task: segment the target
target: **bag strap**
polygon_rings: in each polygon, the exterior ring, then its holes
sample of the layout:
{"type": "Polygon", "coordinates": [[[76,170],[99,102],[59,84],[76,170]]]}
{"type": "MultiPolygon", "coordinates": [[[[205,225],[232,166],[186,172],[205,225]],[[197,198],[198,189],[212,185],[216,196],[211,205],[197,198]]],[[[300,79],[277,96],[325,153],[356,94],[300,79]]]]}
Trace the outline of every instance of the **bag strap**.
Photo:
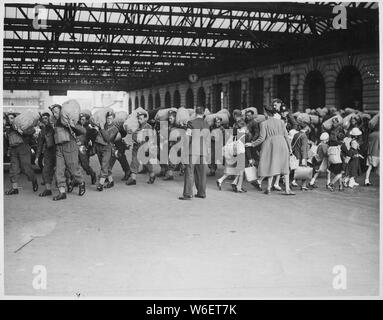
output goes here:
{"type": "Polygon", "coordinates": [[[292,147],[293,150],[295,146],[298,141],[303,135],[304,134],[300,134],[299,136],[294,143],[292,147]]]}
{"type": "Polygon", "coordinates": [[[79,143],[79,139],[76,135],[72,129],[70,125],[67,126],[70,132],[70,133],[75,140],[77,144],[78,141],[79,143]]]}

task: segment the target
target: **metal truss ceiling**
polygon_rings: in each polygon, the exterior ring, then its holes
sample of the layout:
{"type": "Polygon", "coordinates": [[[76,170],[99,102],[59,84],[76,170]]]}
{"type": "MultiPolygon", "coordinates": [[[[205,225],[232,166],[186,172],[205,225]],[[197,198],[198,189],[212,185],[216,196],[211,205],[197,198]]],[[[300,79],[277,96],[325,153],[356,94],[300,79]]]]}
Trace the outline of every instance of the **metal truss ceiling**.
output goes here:
{"type": "MultiPolygon", "coordinates": [[[[9,3],[5,5],[4,34],[4,88],[37,88],[41,89],[56,88],[93,88],[131,90],[162,82],[186,78],[188,73],[198,70],[205,74],[217,72],[224,65],[226,70],[238,68],[271,55],[282,58],[280,54],[293,47],[297,49],[316,43],[342,31],[333,29],[332,22],[335,15],[332,11],[334,3],[257,3],[253,2],[197,3],[104,3],[88,4],[82,3],[44,4],[45,11],[39,11],[45,22],[43,28],[35,29],[33,25],[36,4],[26,3],[9,3]]],[[[347,3],[348,34],[378,24],[378,3],[347,3]]]]}

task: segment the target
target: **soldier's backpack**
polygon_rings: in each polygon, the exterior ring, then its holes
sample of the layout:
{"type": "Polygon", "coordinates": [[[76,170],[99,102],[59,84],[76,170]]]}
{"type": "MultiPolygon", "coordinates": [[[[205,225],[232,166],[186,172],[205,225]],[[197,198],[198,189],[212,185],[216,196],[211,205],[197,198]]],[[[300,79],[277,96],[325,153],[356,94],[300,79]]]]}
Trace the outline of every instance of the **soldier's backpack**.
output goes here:
{"type": "Polygon", "coordinates": [[[98,108],[91,117],[90,120],[91,124],[99,127],[103,129],[104,129],[106,121],[106,116],[108,112],[113,112],[113,109],[109,108],[98,108]]]}
{"type": "Polygon", "coordinates": [[[63,103],[62,105],[60,119],[61,117],[61,123],[66,126],[70,126],[74,127],[77,123],[79,119],[80,112],[80,108],[81,109],[79,104],[76,100],[72,99],[63,103]]]}
{"type": "Polygon", "coordinates": [[[26,134],[33,129],[37,125],[40,118],[40,115],[38,111],[34,110],[26,110],[21,113],[17,116],[16,117],[13,123],[13,126],[15,130],[21,130],[26,134]]]}
{"type": "Polygon", "coordinates": [[[114,123],[119,130],[121,131],[123,129],[123,125],[125,121],[126,121],[128,117],[128,113],[125,111],[119,111],[115,113],[115,116],[114,123]]]}

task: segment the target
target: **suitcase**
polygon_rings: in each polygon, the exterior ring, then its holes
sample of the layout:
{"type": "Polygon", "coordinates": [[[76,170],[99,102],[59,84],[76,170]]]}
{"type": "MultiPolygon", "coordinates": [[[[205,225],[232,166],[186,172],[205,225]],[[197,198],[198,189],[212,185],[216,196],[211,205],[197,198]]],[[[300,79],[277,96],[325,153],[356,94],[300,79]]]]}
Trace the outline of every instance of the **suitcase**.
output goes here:
{"type": "Polygon", "coordinates": [[[296,170],[295,168],[294,179],[297,180],[307,180],[312,178],[313,170],[313,168],[311,167],[307,167],[299,166],[296,170]]]}
{"type": "Polygon", "coordinates": [[[256,180],[257,178],[257,168],[255,166],[251,166],[246,168],[245,169],[245,175],[248,182],[251,182],[256,180]]]}

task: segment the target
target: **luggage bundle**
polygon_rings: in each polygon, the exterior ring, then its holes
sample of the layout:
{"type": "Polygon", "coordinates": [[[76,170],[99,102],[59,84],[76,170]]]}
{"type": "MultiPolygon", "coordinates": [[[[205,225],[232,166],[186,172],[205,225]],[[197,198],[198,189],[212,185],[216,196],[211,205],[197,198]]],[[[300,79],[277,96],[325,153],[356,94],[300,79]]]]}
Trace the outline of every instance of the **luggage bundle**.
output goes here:
{"type": "Polygon", "coordinates": [[[136,131],[139,127],[138,118],[137,120],[137,115],[141,113],[146,113],[147,117],[148,116],[148,112],[144,109],[141,107],[138,108],[134,110],[133,110],[126,120],[123,125],[124,130],[128,133],[132,133],[136,131]]]}
{"type": "Polygon", "coordinates": [[[337,121],[339,121],[337,122],[342,124],[343,118],[339,115],[337,115],[329,119],[324,122],[323,123],[322,125],[324,129],[328,131],[329,130],[333,129],[334,125],[333,121],[336,119],[337,121]]]}
{"type": "Polygon", "coordinates": [[[299,113],[298,117],[297,115],[297,120],[306,124],[310,124],[311,123],[311,119],[309,114],[307,113],[299,113]]]}
{"type": "Polygon", "coordinates": [[[214,121],[214,120],[216,117],[220,117],[222,121],[222,124],[227,124],[229,123],[230,115],[229,111],[227,109],[223,109],[214,114],[210,114],[205,116],[205,120],[208,122],[209,126],[213,125],[214,121]]]}
{"type": "MultiPolygon", "coordinates": [[[[194,120],[196,118],[196,114],[194,109],[187,109],[189,113],[189,121],[194,120]]],[[[206,111],[208,111],[206,108],[204,113],[206,116],[206,111]]]]}
{"type": "Polygon", "coordinates": [[[345,114],[348,115],[354,113],[354,115],[357,111],[355,109],[351,108],[345,108],[344,111],[345,114]]]}
{"type": "Polygon", "coordinates": [[[38,125],[38,122],[40,118],[40,113],[36,110],[28,110],[24,111],[18,115],[16,117],[13,123],[13,125],[14,129],[18,130],[22,130],[23,133],[27,134],[32,132],[34,128],[38,125]]]}
{"type": "Polygon", "coordinates": [[[177,112],[177,108],[168,108],[164,109],[160,109],[156,114],[154,119],[157,121],[167,121],[169,117],[169,113],[170,111],[174,111],[177,112]]]}
{"type": "Polygon", "coordinates": [[[95,126],[97,126],[103,129],[104,129],[106,121],[106,114],[109,112],[113,112],[113,109],[109,108],[98,108],[91,117],[90,120],[91,124],[95,126]]]}
{"type": "MultiPolygon", "coordinates": [[[[188,111],[190,110],[183,107],[181,107],[177,110],[176,123],[179,124],[184,124],[190,121],[190,115],[191,111],[188,111]]],[[[192,108],[191,110],[193,110],[192,108]]]]}
{"type": "Polygon", "coordinates": [[[211,114],[210,110],[207,108],[205,108],[204,113],[205,116],[211,114]]]}
{"type": "Polygon", "coordinates": [[[379,126],[379,113],[378,113],[369,121],[368,125],[371,130],[374,130],[377,126],[378,124],[379,126]]]}
{"type": "Polygon", "coordinates": [[[257,108],[253,107],[249,107],[242,110],[242,115],[245,115],[247,111],[251,110],[252,112],[253,110],[254,116],[256,116],[258,115],[258,111],[257,108]]]}
{"type": "Polygon", "coordinates": [[[119,130],[123,129],[123,125],[125,121],[126,121],[128,117],[128,113],[125,111],[119,111],[115,113],[115,116],[114,123],[119,130]]]}
{"type": "Polygon", "coordinates": [[[87,109],[83,109],[82,108],[81,113],[89,117],[90,118],[92,114],[91,110],[87,109]]]}
{"type": "Polygon", "coordinates": [[[323,118],[324,117],[325,117],[328,112],[328,110],[325,106],[324,108],[319,108],[315,109],[315,110],[319,116],[323,118]]]}
{"type": "Polygon", "coordinates": [[[362,113],[361,115],[360,113],[360,117],[363,119],[366,119],[371,120],[371,118],[372,118],[370,114],[366,113],[362,113]]]}
{"type": "Polygon", "coordinates": [[[79,104],[76,100],[72,99],[63,103],[62,105],[60,118],[63,125],[70,126],[74,127],[77,123],[79,119],[80,112],[80,108],[81,109],[79,104]]]}

